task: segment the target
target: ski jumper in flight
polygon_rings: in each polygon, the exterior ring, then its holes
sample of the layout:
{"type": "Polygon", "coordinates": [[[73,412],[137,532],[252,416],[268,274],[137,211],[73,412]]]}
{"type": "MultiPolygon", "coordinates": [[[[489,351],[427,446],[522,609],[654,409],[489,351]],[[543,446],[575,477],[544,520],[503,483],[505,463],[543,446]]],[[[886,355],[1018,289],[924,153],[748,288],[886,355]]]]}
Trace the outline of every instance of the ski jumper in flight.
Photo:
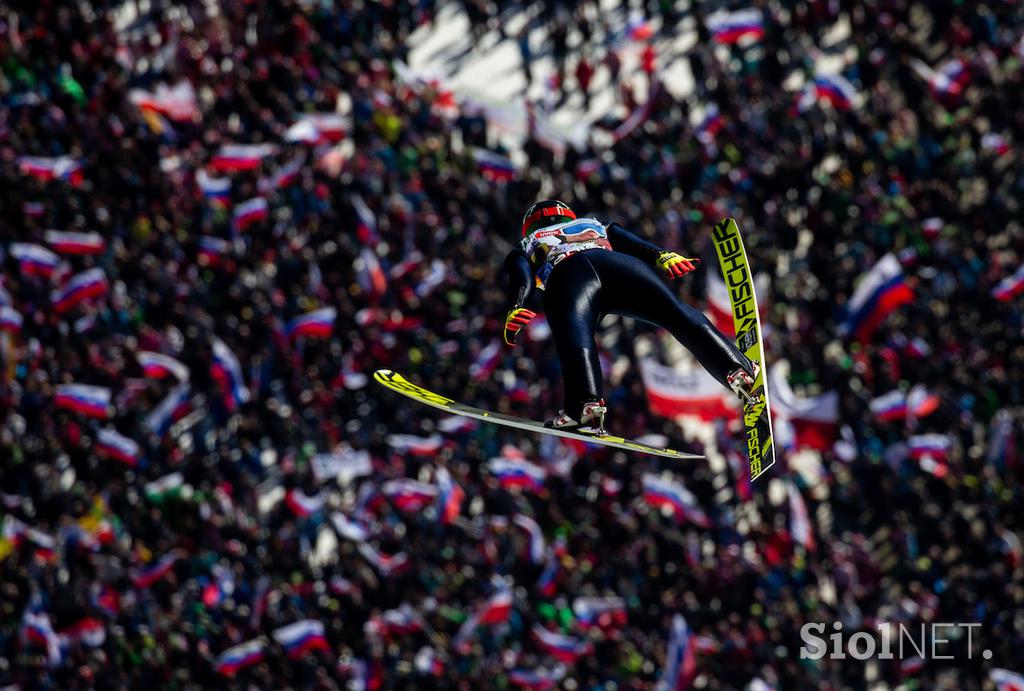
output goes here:
{"type": "Polygon", "coordinates": [[[717,330],[703,313],[684,303],[659,276],[655,267],[672,280],[693,271],[700,261],[664,250],[615,223],[606,225],[592,218],[578,218],[568,205],[556,200],[543,200],[528,208],[522,221],[522,241],[505,257],[509,309],[504,326],[504,342],[514,348],[518,334],[537,314],[529,308],[535,287],[543,289],[543,306],[561,364],[566,405],[546,426],[560,429],[603,428],[607,409],[603,396],[603,381],[594,334],[605,314],[628,316],[666,329],[697,358],[701,365],[716,379],[744,400],[749,399],[759,365],[748,360],[730,339],[717,330]]]}

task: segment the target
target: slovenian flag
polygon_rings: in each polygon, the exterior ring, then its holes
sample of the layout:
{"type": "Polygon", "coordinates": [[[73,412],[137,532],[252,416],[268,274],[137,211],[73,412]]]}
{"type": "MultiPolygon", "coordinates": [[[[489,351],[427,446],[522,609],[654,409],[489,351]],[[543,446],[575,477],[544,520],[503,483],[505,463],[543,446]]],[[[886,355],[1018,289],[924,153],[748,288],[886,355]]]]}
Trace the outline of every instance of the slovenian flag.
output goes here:
{"type": "Polygon", "coordinates": [[[655,687],[655,691],[684,691],[691,687],[696,676],[696,666],[694,638],[684,617],[680,614],[675,614],[672,619],[669,641],[667,645],[665,659],[665,667],[661,676],[655,687]]]}
{"type": "Polygon", "coordinates": [[[236,405],[247,403],[250,399],[250,393],[244,382],[240,362],[234,354],[221,339],[214,337],[212,343],[213,360],[211,368],[211,375],[220,385],[224,393],[225,402],[229,410],[233,410],[236,405]]]}
{"type": "Polygon", "coordinates": [[[475,380],[480,381],[487,379],[491,376],[497,367],[501,360],[501,343],[496,339],[491,341],[488,345],[480,350],[475,360],[470,366],[469,373],[475,380]]]}
{"type": "Polygon", "coordinates": [[[64,287],[51,293],[51,300],[54,310],[59,314],[65,313],[87,299],[103,296],[107,290],[107,280],[103,269],[95,268],[86,270],[74,275],[64,287]]]}
{"type": "Polygon", "coordinates": [[[100,620],[93,617],[84,617],[66,628],[61,630],[59,636],[66,641],[91,647],[100,647],[105,643],[106,633],[104,625],[100,620]]]}
{"type": "Polygon", "coordinates": [[[50,278],[60,265],[60,259],[58,255],[40,245],[28,243],[12,243],[9,249],[10,255],[19,262],[19,269],[22,274],[30,276],[40,276],[46,278],[50,278]]]}
{"type": "Polygon", "coordinates": [[[393,555],[388,555],[380,552],[367,543],[362,543],[357,546],[360,554],[384,576],[386,577],[409,565],[409,560],[407,556],[404,552],[399,552],[393,555]]]}
{"type": "Polygon", "coordinates": [[[679,521],[689,521],[701,527],[707,527],[711,526],[711,521],[699,506],[695,496],[681,483],[673,480],[660,477],[646,472],[642,477],[643,498],[646,503],[658,509],[668,507],[679,521]]]}
{"type": "Polygon", "coordinates": [[[847,306],[847,316],[844,323],[840,325],[840,332],[861,342],[866,342],[886,317],[902,305],[912,302],[915,297],[914,291],[906,282],[901,265],[895,255],[889,253],[882,257],[860,280],[847,306]]]}
{"type": "Polygon", "coordinates": [[[196,174],[196,182],[205,199],[211,204],[216,206],[225,207],[229,204],[232,186],[232,180],[226,177],[220,178],[211,177],[204,169],[199,169],[196,174]]]}
{"type": "Polygon", "coordinates": [[[81,184],[83,177],[82,173],[83,167],[81,163],[70,156],[48,157],[23,156],[16,159],[22,173],[36,178],[43,181],[59,180],[69,182],[73,187],[81,184]]]}
{"type": "Polygon", "coordinates": [[[758,9],[744,9],[732,12],[718,12],[709,16],[706,21],[706,25],[717,42],[729,45],[736,44],[745,39],[750,40],[760,40],[765,34],[763,16],[758,9]]]}
{"type": "Polygon", "coordinates": [[[293,340],[300,337],[323,338],[329,338],[333,331],[338,311],[332,307],[318,309],[296,318],[289,322],[286,329],[287,337],[293,340]]]}
{"type": "MultiPolygon", "coordinates": [[[[353,193],[350,198],[351,203],[355,212],[357,223],[357,237],[361,244],[365,246],[371,246],[376,244],[380,241],[380,237],[376,217],[364,200],[361,195],[357,193],[353,193]]],[[[417,264],[421,257],[414,262],[417,264]]]]}
{"type": "Polygon", "coordinates": [[[941,402],[940,398],[923,387],[918,384],[908,394],[898,389],[889,392],[870,401],[869,408],[879,421],[889,421],[898,420],[910,417],[915,418],[925,417],[935,411],[939,406],[941,402]]]}
{"type": "MultiPolygon", "coordinates": [[[[705,110],[704,116],[698,124],[695,131],[698,140],[706,146],[714,142],[717,135],[724,126],[725,122],[718,106],[714,103],[709,103],[705,110]]],[[[709,275],[713,274],[717,272],[710,272],[709,275]]]]}
{"type": "Polygon", "coordinates": [[[1024,288],[1024,265],[1022,265],[1011,275],[1005,278],[998,283],[992,291],[992,296],[999,301],[1008,301],[1021,292],[1024,288]]]}
{"type": "Polygon", "coordinates": [[[488,471],[496,478],[503,487],[528,489],[535,492],[540,491],[543,487],[547,473],[544,468],[524,460],[498,457],[489,460],[487,466],[488,471]]]}
{"type": "Polygon", "coordinates": [[[144,425],[152,432],[158,436],[163,437],[173,423],[185,415],[191,408],[190,400],[191,390],[188,382],[184,382],[177,385],[144,420],[144,425]]]}
{"type": "Polygon", "coordinates": [[[992,668],[989,673],[989,679],[995,683],[997,691],[1024,691],[1024,675],[1019,674],[1002,668],[992,668]]]}
{"type": "Polygon", "coordinates": [[[815,540],[812,525],[806,504],[800,491],[792,481],[788,481],[787,484],[790,513],[790,531],[795,541],[803,546],[808,550],[813,550],[815,546],[815,540]]]}
{"type": "Polygon", "coordinates": [[[170,572],[179,558],[178,551],[172,551],[161,558],[156,562],[138,571],[133,578],[134,585],[139,588],[147,588],[153,584],[160,580],[170,572]]]}
{"type": "Polygon", "coordinates": [[[847,79],[840,75],[819,75],[814,78],[814,93],[819,100],[825,100],[838,110],[848,110],[853,106],[857,96],[856,89],[847,79]]]}
{"type": "Polygon", "coordinates": [[[369,247],[364,247],[355,261],[355,266],[359,284],[363,291],[372,297],[381,297],[387,290],[387,279],[376,255],[369,247]]]}
{"type": "Polygon", "coordinates": [[[264,645],[258,638],[250,641],[231,647],[220,654],[216,659],[214,665],[216,671],[222,675],[230,677],[235,675],[239,670],[263,660],[264,654],[264,645]]]}
{"type": "Polygon", "coordinates": [[[622,598],[614,597],[578,597],[573,600],[572,609],[580,625],[584,629],[595,627],[606,628],[611,628],[624,625],[627,620],[625,602],[622,598]]]}
{"type": "Polygon", "coordinates": [[[946,461],[953,442],[948,435],[935,433],[910,436],[908,440],[908,448],[911,458],[918,460],[929,457],[936,461],[946,461]]]}
{"type": "Polygon", "coordinates": [[[512,521],[526,532],[529,542],[529,549],[530,559],[533,564],[539,564],[544,558],[546,551],[546,546],[542,531],[538,523],[532,518],[524,514],[516,514],[512,521]]]}
{"type": "Polygon", "coordinates": [[[418,511],[427,505],[432,503],[437,495],[436,488],[428,484],[406,478],[398,478],[387,482],[382,485],[381,490],[394,504],[398,509],[411,512],[418,511]]]}
{"type": "Polygon", "coordinates": [[[371,536],[370,531],[363,525],[357,521],[349,518],[340,512],[336,512],[331,515],[331,520],[339,536],[357,543],[362,543],[367,541],[371,536]]]}
{"type": "Polygon", "coordinates": [[[21,314],[9,306],[4,305],[0,307],[0,332],[18,333],[22,330],[23,318],[21,314]]]}
{"type": "Polygon", "coordinates": [[[132,439],[119,433],[115,430],[108,428],[99,430],[96,440],[96,450],[103,455],[132,467],[137,467],[140,460],[141,454],[139,445],[132,439]]]}
{"type": "Polygon", "coordinates": [[[105,387],[77,384],[67,384],[56,387],[55,404],[60,408],[74,411],[91,418],[102,419],[108,419],[111,414],[111,390],[105,387]]]}
{"type": "Polygon", "coordinates": [[[415,456],[427,456],[435,454],[440,450],[443,444],[443,437],[439,434],[435,433],[429,437],[422,437],[414,435],[404,434],[391,434],[386,437],[386,443],[400,453],[406,453],[415,456]]]}
{"type": "Polygon", "coordinates": [[[163,354],[150,351],[140,351],[135,355],[146,376],[157,379],[162,379],[168,377],[174,377],[180,381],[187,381],[190,376],[189,368],[179,361],[163,354]]]}
{"type": "Polygon", "coordinates": [[[245,230],[253,223],[268,218],[269,214],[269,206],[267,200],[262,197],[254,197],[237,205],[234,209],[232,214],[233,224],[235,229],[240,232],[245,230]]]}
{"type": "Polygon", "coordinates": [[[397,608],[385,611],[381,615],[381,620],[388,634],[409,635],[417,632],[423,629],[423,621],[419,614],[407,603],[404,603],[397,608]]]}
{"type": "Polygon", "coordinates": [[[208,265],[215,266],[219,264],[224,255],[228,253],[231,247],[229,243],[223,239],[211,236],[200,236],[198,243],[198,257],[203,260],[208,265]]]}
{"type": "Polygon", "coordinates": [[[326,497],[321,493],[311,496],[307,495],[302,491],[293,488],[288,490],[285,497],[285,502],[292,511],[296,515],[302,518],[306,518],[322,509],[326,502],[326,497]]]}
{"type": "Polygon", "coordinates": [[[495,181],[508,181],[514,179],[516,172],[516,167],[511,159],[483,148],[473,147],[473,153],[475,162],[485,178],[495,181]]]}
{"type": "Polygon", "coordinates": [[[450,434],[459,434],[471,432],[478,426],[474,419],[465,417],[460,415],[451,415],[440,420],[437,425],[438,430],[443,433],[450,434]]]}
{"type": "Polygon", "coordinates": [[[549,554],[547,562],[544,569],[538,578],[536,585],[537,590],[544,596],[549,598],[553,596],[557,589],[558,562],[553,554],[549,554]]]}
{"type": "Polygon", "coordinates": [[[289,658],[298,659],[311,650],[331,651],[325,635],[325,630],[322,622],[312,619],[304,619],[277,629],[272,632],[272,636],[285,650],[289,658]]]}
{"type": "Polygon", "coordinates": [[[444,467],[438,467],[436,473],[438,492],[438,519],[442,525],[450,525],[460,513],[465,494],[464,490],[453,480],[449,471],[444,467]]]}
{"type": "Polygon", "coordinates": [[[272,145],[266,144],[257,144],[255,145],[223,145],[212,159],[211,164],[215,169],[223,172],[252,170],[260,166],[264,158],[272,154],[276,148],[272,145]]]}
{"type": "Polygon", "coordinates": [[[102,236],[95,232],[77,232],[49,230],[45,234],[45,240],[57,253],[73,255],[87,255],[100,254],[105,250],[106,244],[102,236]]]}
{"type": "Polygon", "coordinates": [[[578,638],[550,631],[538,624],[532,630],[533,636],[542,649],[556,659],[563,663],[572,664],[581,656],[592,652],[592,647],[586,642],[578,638]]]}
{"type": "Polygon", "coordinates": [[[939,66],[936,71],[920,60],[916,59],[911,61],[911,66],[922,78],[926,80],[934,97],[938,99],[945,97],[959,97],[970,80],[970,74],[967,63],[961,59],[953,57],[947,60],[939,66]]]}
{"type": "Polygon", "coordinates": [[[261,193],[268,193],[274,190],[282,189],[291,185],[297,180],[305,162],[305,157],[300,155],[291,159],[275,171],[271,177],[262,179],[258,182],[258,188],[261,193]]]}

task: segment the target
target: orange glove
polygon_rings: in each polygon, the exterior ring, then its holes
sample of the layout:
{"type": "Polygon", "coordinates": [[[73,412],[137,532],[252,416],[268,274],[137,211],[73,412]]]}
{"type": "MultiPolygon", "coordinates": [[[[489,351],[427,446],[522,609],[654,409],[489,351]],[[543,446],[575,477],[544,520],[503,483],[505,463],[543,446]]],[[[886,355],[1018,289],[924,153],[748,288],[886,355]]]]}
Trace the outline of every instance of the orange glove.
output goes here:
{"type": "Polygon", "coordinates": [[[532,311],[517,305],[512,308],[507,314],[504,327],[504,342],[511,347],[515,347],[518,334],[531,320],[538,315],[532,311]]]}
{"type": "Polygon", "coordinates": [[[659,256],[656,261],[658,268],[665,272],[669,280],[680,277],[694,270],[700,263],[700,259],[696,258],[688,258],[671,251],[664,251],[659,256]]]}

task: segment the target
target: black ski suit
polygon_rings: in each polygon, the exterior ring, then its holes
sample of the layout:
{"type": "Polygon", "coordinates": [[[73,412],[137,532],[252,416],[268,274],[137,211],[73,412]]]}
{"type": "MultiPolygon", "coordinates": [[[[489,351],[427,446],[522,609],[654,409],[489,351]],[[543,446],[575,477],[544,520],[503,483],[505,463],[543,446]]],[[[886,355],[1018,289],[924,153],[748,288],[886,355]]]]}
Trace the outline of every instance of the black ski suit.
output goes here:
{"type": "MultiPolygon", "coordinates": [[[[751,364],[730,339],[721,334],[701,312],[684,303],[658,274],[653,265],[663,250],[613,222],[605,228],[613,251],[599,248],[582,250],[562,259],[550,270],[543,293],[543,305],[561,363],[565,393],[565,411],[571,416],[578,416],[585,402],[603,397],[603,381],[595,339],[596,329],[605,314],[615,314],[635,318],[666,329],[697,358],[702,366],[727,388],[727,375],[740,368],[752,374],[751,364]]],[[[505,256],[504,266],[508,279],[507,293],[510,305],[528,306],[532,296],[536,273],[543,261],[531,263],[524,250],[518,247],[505,256]]]]}

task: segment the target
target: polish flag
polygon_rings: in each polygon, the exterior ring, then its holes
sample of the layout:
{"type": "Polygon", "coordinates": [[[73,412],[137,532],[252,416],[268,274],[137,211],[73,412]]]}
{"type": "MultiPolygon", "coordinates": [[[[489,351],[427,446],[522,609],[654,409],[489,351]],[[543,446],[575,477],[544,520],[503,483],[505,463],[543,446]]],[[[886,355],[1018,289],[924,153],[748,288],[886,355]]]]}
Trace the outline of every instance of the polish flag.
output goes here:
{"type": "Polygon", "coordinates": [[[71,232],[48,230],[45,234],[45,240],[54,250],[62,254],[79,255],[89,255],[102,253],[106,246],[105,239],[97,232],[71,232]]]}
{"type": "Polygon", "coordinates": [[[269,144],[240,145],[231,144],[222,146],[214,156],[211,162],[212,167],[219,171],[226,172],[250,170],[259,167],[264,159],[274,153],[275,147],[269,144]]]}

